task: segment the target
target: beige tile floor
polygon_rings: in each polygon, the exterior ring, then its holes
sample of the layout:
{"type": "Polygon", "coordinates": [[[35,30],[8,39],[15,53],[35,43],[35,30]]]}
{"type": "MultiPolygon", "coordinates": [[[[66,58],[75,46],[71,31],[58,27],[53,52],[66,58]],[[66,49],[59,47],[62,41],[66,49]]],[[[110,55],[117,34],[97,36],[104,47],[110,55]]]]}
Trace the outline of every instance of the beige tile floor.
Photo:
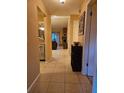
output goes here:
{"type": "Polygon", "coordinates": [[[52,60],[49,62],[41,62],[40,65],[40,70],[41,74],[40,81],[40,89],[41,93],[91,93],[91,85],[89,81],[86,76],[81,75],[81,73],[79,72],[72,72],[70,61],[71,63],[69,54],[67,50],[59,49],[61,50],[53,50],[52,53],[53,51],[52,60]]]}

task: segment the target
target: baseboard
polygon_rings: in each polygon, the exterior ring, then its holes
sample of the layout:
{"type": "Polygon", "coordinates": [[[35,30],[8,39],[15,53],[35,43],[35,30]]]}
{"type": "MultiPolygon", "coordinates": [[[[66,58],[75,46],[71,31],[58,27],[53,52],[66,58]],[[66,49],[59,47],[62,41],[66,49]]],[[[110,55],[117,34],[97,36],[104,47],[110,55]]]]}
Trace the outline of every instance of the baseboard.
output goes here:
{"type": "Polygon", "coordinates": [[[40,72],[32,83],[27,90],[27,93],[29,93],[32,88],[33,87],[40,76],[40,72]]]}

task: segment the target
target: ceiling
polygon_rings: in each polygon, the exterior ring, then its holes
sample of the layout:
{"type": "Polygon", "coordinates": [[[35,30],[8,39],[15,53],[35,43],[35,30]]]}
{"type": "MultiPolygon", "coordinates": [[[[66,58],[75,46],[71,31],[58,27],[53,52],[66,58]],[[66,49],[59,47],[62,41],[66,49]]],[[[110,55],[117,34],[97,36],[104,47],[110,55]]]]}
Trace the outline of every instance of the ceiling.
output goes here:
{"type": "Polygon", "coordinates": [[[65,27],[67,27],[68,21],[69,16],[71,15],[75,15],[79,14],[79,12],[82,0],[65,0],[65,4],[60,4],[59,0],[42,0],[44,4],[50,15],[52,15],[51,19],[52,27],[52,31],[60,31],[65,27]]]}
{"type": "Polygon", "coordinates": [[[49,13],[49,14],[53,15],[62,16],[67,16],[75,14],[79,14],[79,10],[81,5],[82,0],[65,0],[65,4],[60,4],[59,0],[42,0],[45,6],[49,13]]]}
{"type": "Polygon", "coordinates": [[[61,30],[65,27],[67,27],[68,21],[69,16],[53,16],[51,17],[52,31],[57,31],[55,32],[61,31],[63,31],[61,30]]]}

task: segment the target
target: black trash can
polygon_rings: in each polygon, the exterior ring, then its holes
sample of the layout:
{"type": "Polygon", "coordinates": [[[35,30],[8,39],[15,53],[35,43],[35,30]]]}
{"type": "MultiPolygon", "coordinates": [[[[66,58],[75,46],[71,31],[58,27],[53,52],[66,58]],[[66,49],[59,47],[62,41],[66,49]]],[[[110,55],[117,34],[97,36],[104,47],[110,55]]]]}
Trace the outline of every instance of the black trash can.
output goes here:
{"type": "Polygon", "coordinates": [[[83,53],[82,48],[83,50],[82,46],[74,44],[71,46],[71,62],[72,70],[75,72],[81,72],[82,66],[82,51],[83,53]]]}

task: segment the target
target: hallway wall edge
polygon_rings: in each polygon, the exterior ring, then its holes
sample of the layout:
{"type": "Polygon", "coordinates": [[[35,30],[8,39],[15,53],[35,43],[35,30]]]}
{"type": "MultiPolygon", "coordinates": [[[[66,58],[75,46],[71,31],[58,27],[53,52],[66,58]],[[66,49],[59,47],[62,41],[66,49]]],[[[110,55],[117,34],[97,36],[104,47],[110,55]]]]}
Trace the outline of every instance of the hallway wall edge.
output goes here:
{"type": "Polygon", "coordinates": [[[35,84],[36,82],[39,78],[41,74],[40,72],[35,79],[29,87],[28,86],[27,93],[29,93],[30,92],[32,88],[35,84]]]}

